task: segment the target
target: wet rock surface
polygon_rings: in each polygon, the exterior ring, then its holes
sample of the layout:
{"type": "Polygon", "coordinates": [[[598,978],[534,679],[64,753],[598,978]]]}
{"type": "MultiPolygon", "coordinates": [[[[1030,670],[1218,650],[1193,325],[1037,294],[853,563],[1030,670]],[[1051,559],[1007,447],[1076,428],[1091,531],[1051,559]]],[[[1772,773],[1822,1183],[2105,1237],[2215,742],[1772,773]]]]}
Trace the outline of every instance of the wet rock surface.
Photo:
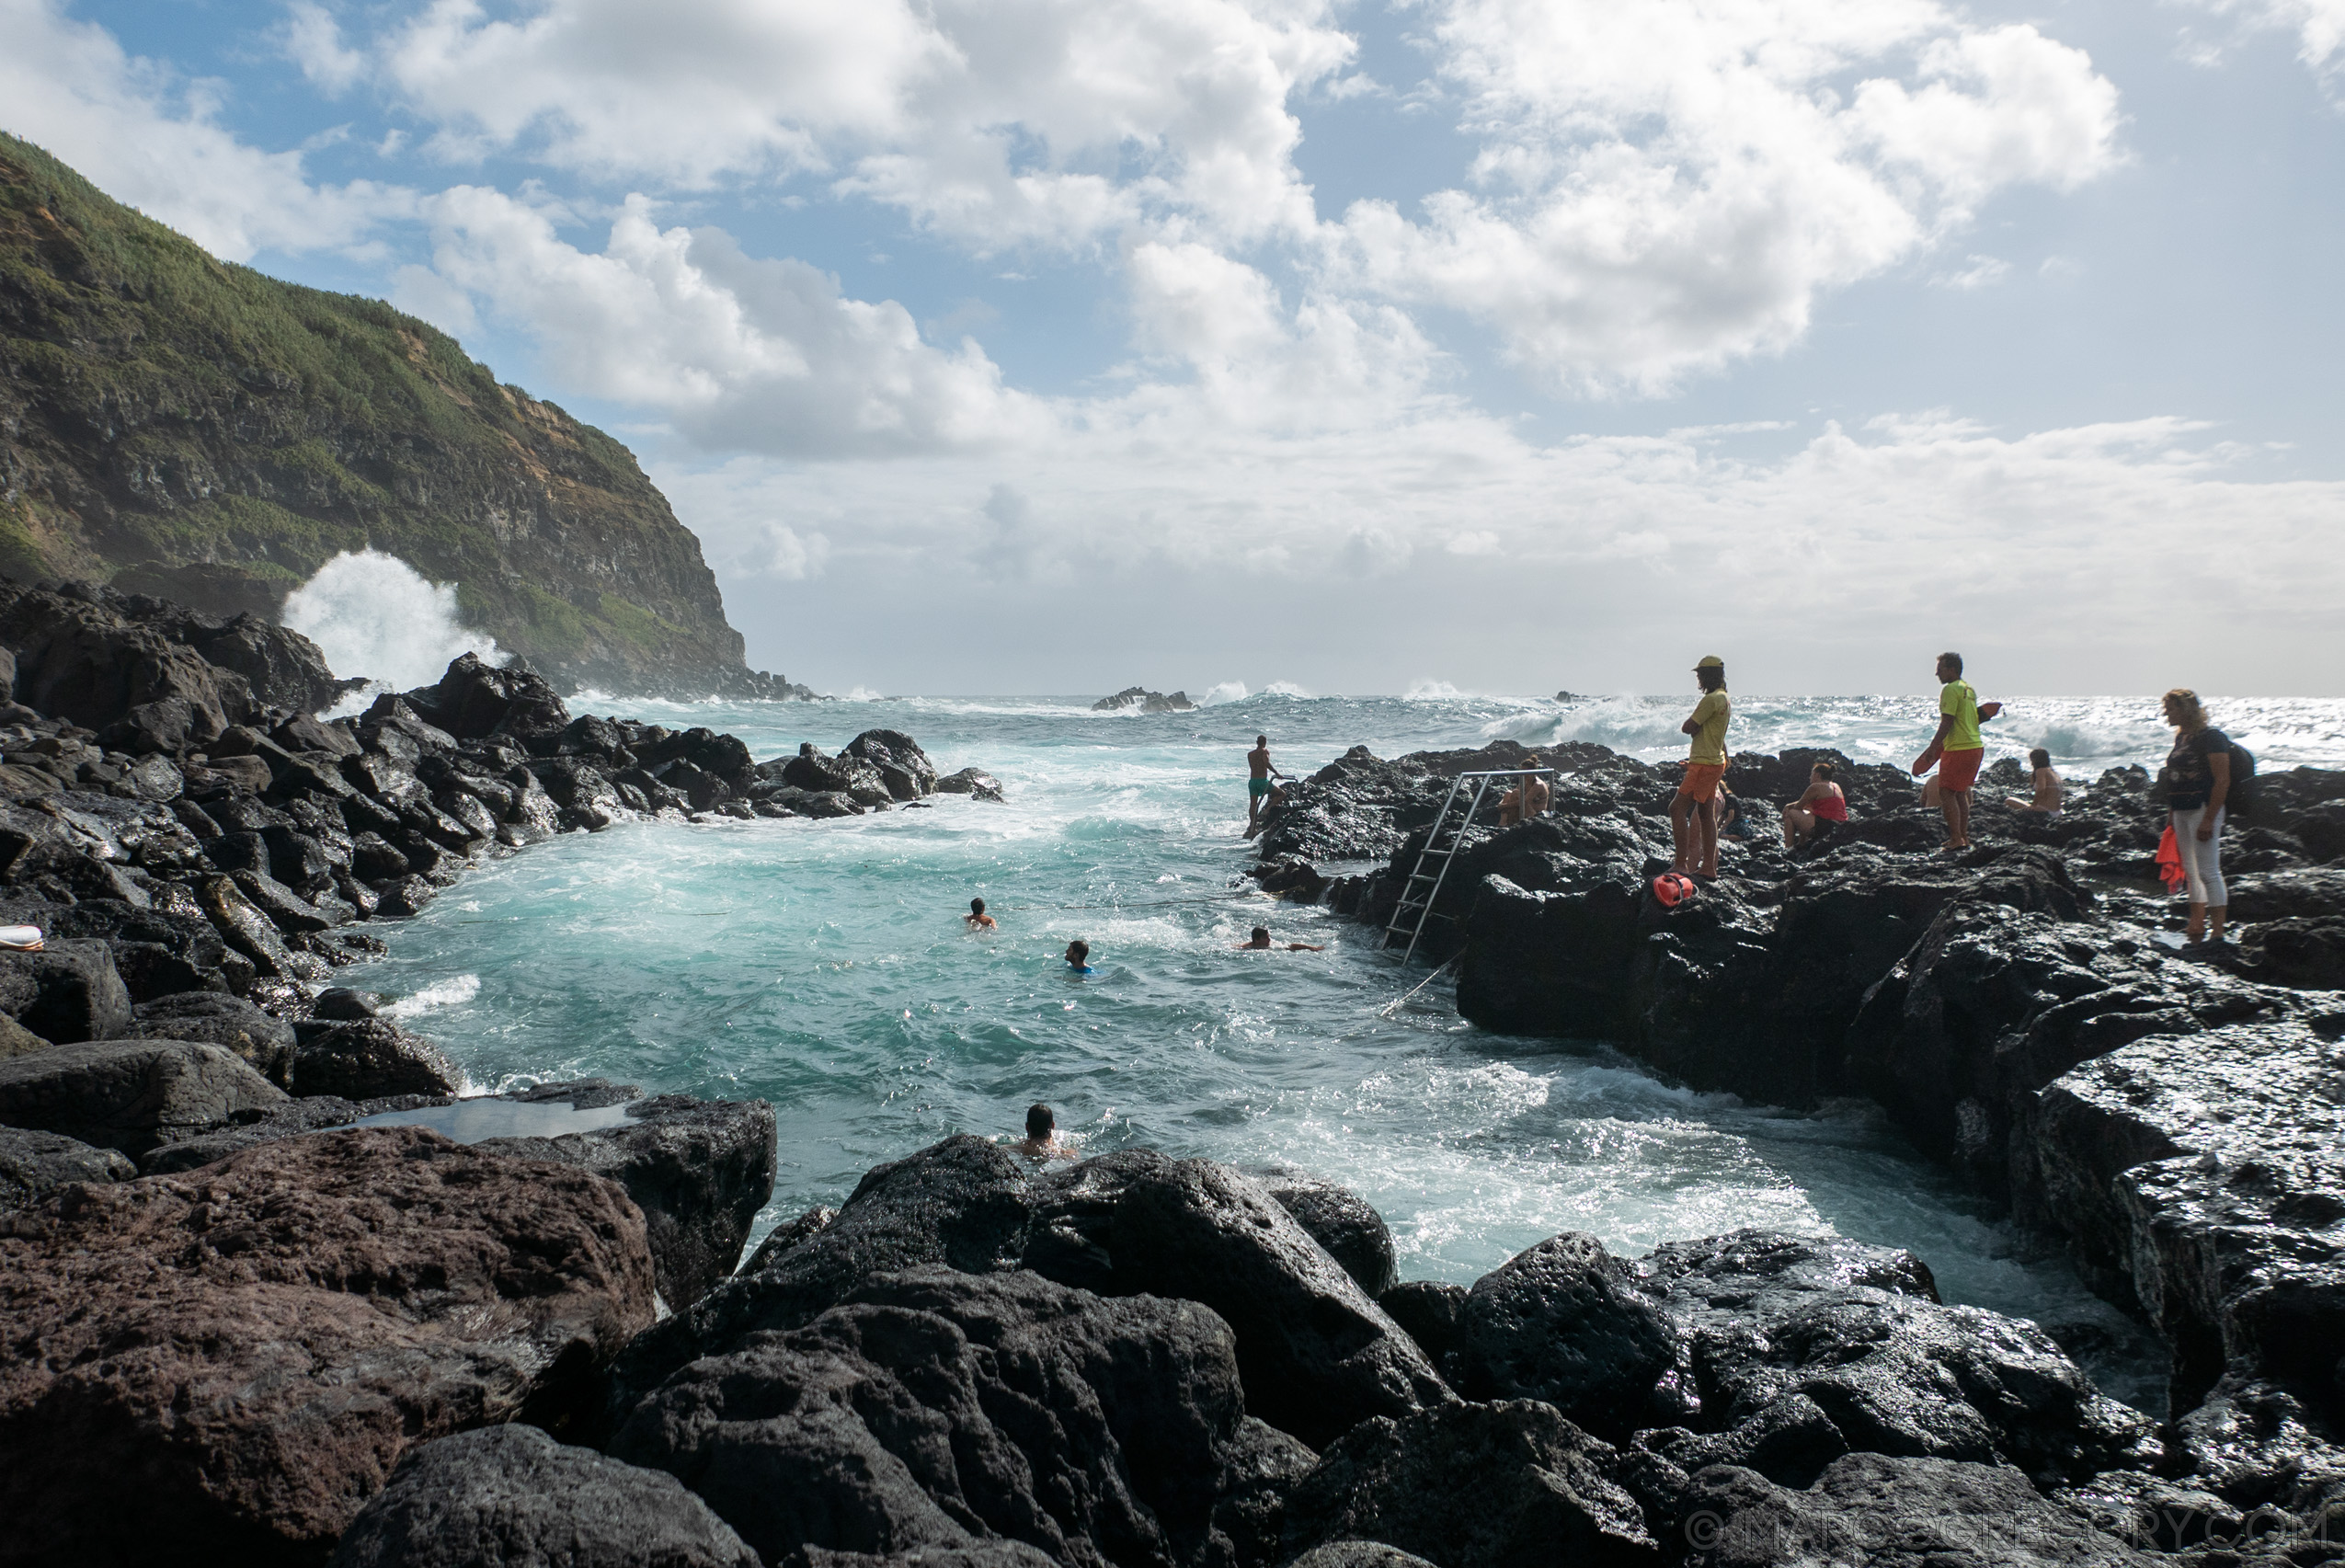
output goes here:
{"type": "Polygon", "coordinates": [[[217,1045],[164,1039],[59,1045],[0,1062],[0,1125],[57,1133],[135,1156],[160,1143],[224,1124],[240,1116],[266,1112],[285,1103],[287,1096],[233,1052],[217,1045]]]}
{"type": "Polygon", "coordinates": [[[1749,1471],[1722,1466],[1701,1472],[1687,1499],[1685,1562],[1706,1568],[1767,1568],[1790,1563],[1861,1562],[1870,1568],[2147,1568],[2156,1561],[2097,1528],[2078,1513],[2042,1497],[2020,1472],[2008,1468],[1867,1453],[1835,1460],[1809,1489],[1786,1489],[1749,1471]]]}
{"type": "Polygon", "coordinates": [[[0,1371],[0,1491],[18,1561],[104,1562],[171,1559],[192,1541],[219,1561],[316,1562],[416,1442],[520,1415],[559,1425],[586,1395],[594,1368],[651,1318],[652,1272],[640,1219],[618,1187],[585,1172],[482,1156],[418,1128],[383,1128],[272,1143],[187,1175],[74,1188],[18,1218],[0,1244],[0,1291],[15,1352],[0,1371]],[[125,1507],[119,1478],[139,1476],[137,1506],[125,1507]]]}
{"type": "Polygon", "coordinates": [[[676,1094],[632,1100],[620,1125],[547,1138],[525,1137],[489,1139],[475,1146],[486,1151],[578,1166],[618,1181],[643,1213],[661,1297],[671,1310],[689,1306],[734,1272],[758,1212],[772,1193],[776,1154],[774,1113],[766,1101],[705,1102],[676,1094]]]}
{"type": "Polygon", "coordinates": [[[703,1501],[665,1472],[631,1466],[583,1448],[565,1446],[536,1427],[508,1425],[440,1438],[410,1451],[386,1486],[358,1514],[331,1558],[332,1568],[463,1568],[491,1562],[500,1568],[758,1568],[760,1559],[703,1501]]]}
{"type": "Polygon", "coordinates": [[[2040,1225],[2063,1229],[2087,1268],[2134,1299],[2173,1349],[2178,1415],[2226,1375],[2266,1378],[2299,1390],[2319,1420],[2345,1417],[2339,1346],[2345,1346],[2345,1047],[2334,1021],[2231,1024],[2190,1035],[2154,1035],[2087,1062],[2051,1083],[2027,1104],[2014,1179],[2021,1211],[2040,1225]]]}
{"type": "Polygon", "coordinates": [[[1677,1334],[1678,1356],[1655,1398],[1679,1405],[1677,1428],[1641,1433],[1638,1443],[1690,1473],[1720,1462],[1755,1469],[1788,1485],[1804,1486],[1844,1452],[1877,1452],[2016,1466],[2046,1486],[2130,1465],[2155,1464],[2161,1457],[2154,1421],[2106,1397],[2038,1325],[1979,1309],[1941,1304],[1927,1269],[1909,1253],[1857,1243],[1747,1232],[1662,1247],[1639,1264],[1648,1289],[1677,1334]]]}
{"type": "Polygon", "coordinates": [[[300,1039],[292,1054],[290,1075],[296,1093],[360,1099],[405,1094],[450,1095],[463,1085],[462,1073],[438,1048],[384,1018],[353,1020],[317,1021],[296,1026],[300,1039]]]}
{"type": "Polygon", "coordinates": [[[1380,1215],[1362,1198],[1338,1185],[1304,1175],[1273,1173],[1260,1178],[1264,1189],[1340,1265],[1365,1294],[1378,1299],[1396,1284],[1396,1260],[1390,1231],[1380,1215]]]}
{"type": "Polygon", "coordinates": [[[0,1127],[0,1210],[21,1208],[39,1202],[74,1183],[115,1183],[132,1178],[137,1172],[127,1158],[117,1150],[95,1146],[54,1133],[0,1127]]]}
{"type": "Polygon", "coordinates": [[[1038,1241],[1024,1253],[1025,1265],[1071,1283],[1202,1301],[1221,1314],[1234,1330],[1252,1410],[1274,1425],[1316,1446],[1371,1415],[1402,1415],[1453,1397],[1417,1346],[1267,1190],[1229,1169],[1203,1161],[1171,1161],[1147,1150],[1097,1157],[1035,1183],[1038,1241]]]}
{"type": "Polygon", "coordinates": [[[875,1278],[795,1332],[753,1333],[733,1353],[688,1365],[635,1409],[611,1446],[614,1457],[678,1473],[769,1562],[812,1549],[887,1555],[932,1547],[967,1548],[996,1538],[1025,1542],[1058,1562],[1142,1565],[1267,1563],[1260,1531],[1229,1532],[1254,1493],[1298,1474],[1310,1455],[1292,1446],[1265,1466],[1262,1435],[1249,1432],[1230,1331],[1215,1314],[1190,1303],[1140,1298],[1112,1301],[1024,1273],[976,1276],[936,1267],[875,1278]]]}
{"type": "Polygon", "coordinates": [[[1349,1431],[1323,1454],[1287,1503],[1286,1541],[1291,1551],[1362,1539],[1393,1547],[1446,1568],[1522,1568],[1564,1562],[1603,1568],[1664,1562],[1640,1505],[1618,1482],[1618,1451],[1573,1425],[1551,1406],[1533,1401],[1456,1404],[1401,1420],[1375,1418],[1349,1431]]]}
{"type": "Polygon", "coordinates": [[[1460,1392],[1471,1400],[1542,1400],[1581,1425],[1619,1436],[1650,1422],[1648,1406],[1656,1385],[1676,1358],[1678,1338],[1658,1308],[1640,1291],[1635,1271],[1592,1237],[1566,1232],[1527,1250],[1475,1283],[1462,1302],[1453,1366],[1460,1392]]]}
{"type": "Polygon", "coordinates": [[[1176,1162],[1150,1150],[1120,1151],[1037,1176],[1028,1163],[987,1140],[963,1135],[870,1172],[833,1219],[811,1216],[766,1242],[734,1277],[640,1339],[622,1358],[614,1376],[614,1419],[685,1362],[737,1345],[748,1333],[797,1329],[874,1276],[937,1264],[981,1276],[1024,1268],[1064,1285],[1118,1298],[1143,1294],[1196,1301],[1215,1310],[1234,1332],[1251,1412],[1305,1442],[1329,1437],[1370,1413],[1405,1413],[1452,1396],[1417,1346],[1269,1193],[1240,1174],[1207,1162],[1176,1162]]]}

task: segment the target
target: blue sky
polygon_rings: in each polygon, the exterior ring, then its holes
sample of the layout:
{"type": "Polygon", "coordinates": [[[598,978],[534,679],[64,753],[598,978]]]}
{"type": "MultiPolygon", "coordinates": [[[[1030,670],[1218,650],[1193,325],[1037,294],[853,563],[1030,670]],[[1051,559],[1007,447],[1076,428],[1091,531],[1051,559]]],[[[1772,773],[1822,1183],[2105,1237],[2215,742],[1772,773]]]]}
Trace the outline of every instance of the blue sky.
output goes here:
{"type": "Polygon", "coordinates": [[[0,0],[0,121],[220,254],[304,283],[384,296],[454,332],[495,371],[626,439],[703,541],[755,662],[830,689],[1057,691],[1291,681],[1313,690],[1676,688],[1693,651],[1727,653],[1746,690],[1916,690],[1937,647],[1960,645],[2003,691],[2322,691],[2345,624],[2345,0],[2072,0],[2036,6],[1807,0],[988,0],[373,5],[0,0]]]}

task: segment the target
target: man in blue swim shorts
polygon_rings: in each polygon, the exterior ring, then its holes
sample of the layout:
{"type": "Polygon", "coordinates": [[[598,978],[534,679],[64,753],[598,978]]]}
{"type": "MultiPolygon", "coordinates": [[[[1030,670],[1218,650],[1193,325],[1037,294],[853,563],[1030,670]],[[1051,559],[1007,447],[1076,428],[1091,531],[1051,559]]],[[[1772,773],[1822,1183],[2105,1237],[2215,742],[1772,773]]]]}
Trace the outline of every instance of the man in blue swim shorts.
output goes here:
{"type": "Polygon", "coordinates": [[[1289,778],[1272,765],[1266,735],[1258,735],[1255,749],[1246,755],[1250,770],[1249,793],[1249,836],[1259,826],[1262,814],[1273,791],[1272,778],[1289,778]]]}

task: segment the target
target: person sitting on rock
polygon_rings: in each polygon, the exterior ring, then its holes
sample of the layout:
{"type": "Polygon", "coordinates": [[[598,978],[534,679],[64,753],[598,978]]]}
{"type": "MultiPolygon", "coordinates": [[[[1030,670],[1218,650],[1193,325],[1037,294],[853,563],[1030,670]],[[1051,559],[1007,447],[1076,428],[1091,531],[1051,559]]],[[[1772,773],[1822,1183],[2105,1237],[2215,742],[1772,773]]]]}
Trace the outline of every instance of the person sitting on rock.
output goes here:
{"type": "Polygon", "coordinates": [[[2060,814],[2065,797],[2065,784],[2052,768],[2048,750],[2042,748],[2030,750],[2029,759],[2032,771],[2033,798],[2010,796],[2004,803],[2013,811],[2042,815],[2047,820],[2057,818],[2060,814]]]}
{"type": "MultiPolygon", "coordinates": [[[[1235,950],[1251,950],[1263,951],[1278,950],[1267,928],[1257,926],[1253,929],[1249,941],[1233,945],[1235,950]]],[[[1284,951],[1325,951],[1324,945],[1290,943],[1284,944],[1284,951]]]]}
{"type": "MultiPolygon", "coordinates": [[[[1551,799],[1551,790],[1543,775],[1534,773],[1524,776],[1516,787],[1506,793],[1500,802],[1498,822],[1501,828],[1516,825],[1544,813],[1551,799]]],[[[1527,767],[1537,769],[1543,766],[1540,757],[1534,752],[1527,759],[1527,767]]]]}
{"type": "Polygon", "coordinates": [[[1721,840],[1733,839],[1740,842],[1748,837],[1742,803],[1722,778],[1719,784],[1717,796],[1710,805],[1716,822],[1716,833],[1721,840]]]}
{"type": "Polygon", "coordinates": [[[1681,726],[1681,732],[1693,738],[1683,780],[1669,809],[1675,843],[1674,872],[1712,881],[1719,872],[1717,823],[1709,808],[1727,769],[1724,737],[1732,716],[1723,660],[1715,655],[1700,658],[1694,671],[1703,695],[1690,716],[1681,726]]]}
{"type": "Polygon", "coordinates": [[[997,922],[987,911],[985,900],[981,898],[973,898],[970,906],[970,913],[963,917],[967,925],[973,930],[993,931],[997,929],[997,922]]]}
{"type": "Polygon", "coordinates": [[[1047,1104],[1037,1103],[1030,1106],[1025,1117],[1026,1138],[1012,1145],[1012,1152],[1036,1160],[1074,1159],[1077,1151],[1073,1145],[1057,1136],[1055,1126],[1055,1112],[1047,1104]]]}
{"type": "Polygon", "coordinates": [[[1786,852],[1792,851],[1813,839],[1824,821],[1845,823],[1848,818],[1844,790],[1834,779],[1836,765],[1828,761],[1821,761],[1812,768],[1811,782],[1799,799],[1782,809],[1781,816],[1786,852]]]}
{"type": "Polygon", "coordinates": [[[1087,976],[1094,972],[1088,963],[1090,950],[1087,944],[1080,939],[1070,943],[1065,954],[1065,959],[1070,970],[1075,974],[1087,976]]]}

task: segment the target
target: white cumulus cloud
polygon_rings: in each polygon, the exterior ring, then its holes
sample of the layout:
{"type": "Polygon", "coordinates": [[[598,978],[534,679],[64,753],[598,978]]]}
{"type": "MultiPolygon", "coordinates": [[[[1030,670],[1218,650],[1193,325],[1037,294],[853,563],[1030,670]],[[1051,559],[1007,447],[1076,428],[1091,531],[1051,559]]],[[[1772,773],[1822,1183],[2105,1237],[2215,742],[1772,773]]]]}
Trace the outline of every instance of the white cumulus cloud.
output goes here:
{"type": "Polygon", "coordinates": [[[1310,207],[1290,159],[1300,132],[1287,97],[1341,68],[1354,49],[1321,0],[1253,5],[1220,0],[835,0],[777,6],[760,0],[691,0],[653,8],[620,0],[545,0],[517,18],[491,15],[474,0],[440,0],[373,40],[383,79],[409,108],[440,126],[436,148],[452,157],[514,149],[566,167],[695,186],[731,177],[812,172],[835,178],[839,191],[884,202],[980,251],[1024,244],[1077,245],[1150,213],[1174,214],[1241,235],[1309,222],[1310,207]]]}
{"type": "Polygon", "coordinates": [[[1344,215],[1331,252],[1330,277],[1389,298],[1458,309],[1492,326],[1512,357],[1555,387],[1664,391],[1686,375],[1787,346],[1804,331],[1818,294],[1891,268],[1960,224],[1994,191],[2023,181],[2071,188],[2117,159],[2117,93],[2081,52],[2023,25],[1980,29],[1931,0],[1848,6],[1831,0],[1448,0],[1435,25],[1444,78],[1468,97],[1467,128],[1481,139],[1470,188],[1436,192],[1413,218],[1396,200],[1362,200],[1344,215]]]}
{"type": "Polygon", "coordinates": [[[220,83],[187,79],[163,63],[130,55],[104,28],[70,18],[53,0],[0,0],[0,128],[55,153],[108,194],[178,230],[223,259],[245,260],[262,249],[305,250],[351,245],[412,208],[412,192],[365,181],[325,188],[308,179],[300,152],[267,152],[245,143],[218,122],[220,83]]]}
{"type": "Polygon", "coordinates": [[[893,302],[865,302],[843,295],[835,278],[799,260],[751,258],[722,230],[658,226],[649,199],[631,195],[612,222],[602,251],[582,250],[557,233],[558,213],[481,187],[456,187],[426,203],[434,235],[431,269],[405,275],[399,303],[440,321],[479,307],[538,339],[554,379],[566,389],[658,410],[699,445],[820,456],[954,447],[1015,439],[1047,424],[1036,402],[1004,387],[1000,371],[971,339],[949,349],[924,343],[909,313],[893,302]]]}
{"type": "MultiPolygon", "coordinates": [[[[2345,73],[2345,0],[2177,0],[2180,4],[2234,20],[2236,26],[2249,30],[2276,30],[2294,34],[2297,38],[2299,60],[2334,87],[2345,73]]],[[[2208,63],[2219,60],[2222,51],[2218,48],[2198,52],[2208,63]]]]}

